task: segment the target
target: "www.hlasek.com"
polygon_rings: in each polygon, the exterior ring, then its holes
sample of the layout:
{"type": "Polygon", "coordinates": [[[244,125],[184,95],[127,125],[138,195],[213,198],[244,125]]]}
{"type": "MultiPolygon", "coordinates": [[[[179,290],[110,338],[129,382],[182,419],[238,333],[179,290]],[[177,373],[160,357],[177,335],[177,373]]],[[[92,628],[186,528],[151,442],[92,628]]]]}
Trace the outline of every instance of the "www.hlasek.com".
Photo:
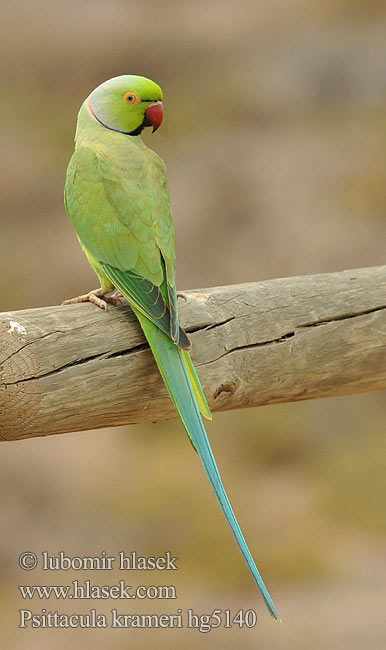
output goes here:
{"type": "MultiPolygon", "coordinates": [[[[196,613],[191,609],[184,611],[177,608],[175,612],[166,614],[120,612],[113,608],[108,615],[92,609],[85,613],[62,613],[42,608],[40,612],[34,612],[29,609],[19,609],[19,628],[148,628],[192,628],[204,633],[220,627],[228,628],[239,627],[251,628],[256,625],[257,617],[254,610],[243,610],[233,613],[228,609],[215,609],[210,613],[196,613]]],[[[121,552],[116,556],[108,556],[104,550],[98,557],[68,557],[62,550],[57,556],[51,556],[44,550],[39,563],[39,556],[32,552],[23,552],[19,558],[19,564],[22,569],[30,571],[38,567],[44,571],[109,571],[116,569],[123,571],[162,571],[178,570],[176,563],[178,559],[168,551],[157,557],[147,557],[139,555],[134,551],[128,554],[121,552]]],[[[128,585],[123,579],[112,585],[95,584],[90,579],[80,580],[75,579],[66,585],[19,585],[20,596],[25,600],[54,598],[58,600],[110,599],[115,600],[124,600],[133,599],[146,600],[177,599],[176,588],[172,585],[128,585]]]]}

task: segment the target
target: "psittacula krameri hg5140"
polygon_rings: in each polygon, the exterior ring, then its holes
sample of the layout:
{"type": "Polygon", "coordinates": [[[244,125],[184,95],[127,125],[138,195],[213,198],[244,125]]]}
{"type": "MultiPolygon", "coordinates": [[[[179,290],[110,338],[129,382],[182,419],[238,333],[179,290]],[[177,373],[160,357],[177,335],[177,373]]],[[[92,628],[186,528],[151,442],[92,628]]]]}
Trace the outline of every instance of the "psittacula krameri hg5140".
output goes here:
{"type": "Polygon", "coordinates": [[[82,104],[78,118],[75,150],[68,167],[65,189],[66,209],[74,225],[81,245],[101,284],[101,288],[65,303],[89,301],[105,309],[108,301],[115,304],[122,295],[128,300],[142,327],[161,374],[190,439],[200,457],[218,501],[268,608],[274,619],[280,618],[265,586],[243,536],[224,489],[200,414],[211,419],[210,410],[189,354],[190,340],[178,322],[177,297],[175,279],[175,258],[174,231],[164,162],[142,142],[141,133],[145,127],[152,126],[153,131],[159,127],[163,119],[162,90],[151,80],[138,76],[124,75],[109,80],[97,87],[82,104]]]}

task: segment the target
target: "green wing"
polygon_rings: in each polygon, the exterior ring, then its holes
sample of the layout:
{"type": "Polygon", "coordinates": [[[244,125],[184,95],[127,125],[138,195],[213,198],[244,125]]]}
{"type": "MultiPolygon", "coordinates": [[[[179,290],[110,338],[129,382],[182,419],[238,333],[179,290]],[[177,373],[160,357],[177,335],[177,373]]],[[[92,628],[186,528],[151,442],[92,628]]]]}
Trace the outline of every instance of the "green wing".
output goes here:
{"type": "Polygon", "coordinates": [[[191,343],[189,338],[183,329],[178,325],[177,312],[170,309],[162,291],[165,285],[165,282],[160,288],[147,280],[129,271],[123,272],[103,262],[101,266],[105,274],[116,288],[117,287],[136,308],[147,317],[175,342],[181,347],[186,350],[191,349],[191,343]]]}
{"type": "Polygon", "coordinates": [[[97,262],[104,274],[126,297],[132,304],[184,349],[191,348],[190,339],[178,324],[175,268],[174,230],[164,165],[159,157],[145,147],[135,148],[130,153],[130,166],[127,161],[127,150],[123,156],[119,149],[113,157],[111,152],[85,146],[77,149],[72,157],[67,174],[65,193],[66,207],[82,244],[97,262]]]}

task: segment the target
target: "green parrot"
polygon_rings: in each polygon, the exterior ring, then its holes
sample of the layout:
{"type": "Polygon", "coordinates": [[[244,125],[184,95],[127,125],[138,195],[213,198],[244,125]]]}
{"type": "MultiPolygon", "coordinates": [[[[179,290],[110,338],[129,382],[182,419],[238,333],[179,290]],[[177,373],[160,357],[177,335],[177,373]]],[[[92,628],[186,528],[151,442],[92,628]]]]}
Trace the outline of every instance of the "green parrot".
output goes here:
{"type": "Polygon", "coordinates": [[[163,117],[162,90],[155,82],[141,76],[123,75],[108,80],[97,87],[82,104],[78,117],[74,152],[68,167],[65,186],[65,203],[68,214],[74,225],[81,246],[100,282],[100,288],[63,304],[89,301],[104,309],[108,303],[116,304],[123,296],[127,299],[139,321],[164,381],[193,446],[199,455],[217,499],[270,613],[275,619],[281,620],[250,552],[226,494],[207,436],[201,415],[211,420],[210,410],[189,353],[191,343],[188,336],[179,324],[176,291],[174,229],[165,166],[161,158],[143,143],[141,136],[143,128],[153,126],[153,133],[161,124],[163,117]]]}

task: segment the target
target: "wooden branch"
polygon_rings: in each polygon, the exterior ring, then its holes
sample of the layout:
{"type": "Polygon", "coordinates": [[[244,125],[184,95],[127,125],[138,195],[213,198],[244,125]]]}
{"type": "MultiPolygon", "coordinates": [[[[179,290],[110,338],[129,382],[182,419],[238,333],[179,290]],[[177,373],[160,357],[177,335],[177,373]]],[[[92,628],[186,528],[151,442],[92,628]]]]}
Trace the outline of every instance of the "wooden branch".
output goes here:
{"type": "MultiPolygon", "coordinates": [[[[181,322],[192,335],[193,357],[213,411],[363,392],[386,388],[386,266],[312,276],[291,278],[187,292],[187,301],[179,300],[181,322]]],[[[129,307],[112,307],[105,313],[89,303],[79,305],[41,308],[0,314],[0,439],[11,440],[124,424],[175,418],[175,412],[138,324],[129,307]]]]}

